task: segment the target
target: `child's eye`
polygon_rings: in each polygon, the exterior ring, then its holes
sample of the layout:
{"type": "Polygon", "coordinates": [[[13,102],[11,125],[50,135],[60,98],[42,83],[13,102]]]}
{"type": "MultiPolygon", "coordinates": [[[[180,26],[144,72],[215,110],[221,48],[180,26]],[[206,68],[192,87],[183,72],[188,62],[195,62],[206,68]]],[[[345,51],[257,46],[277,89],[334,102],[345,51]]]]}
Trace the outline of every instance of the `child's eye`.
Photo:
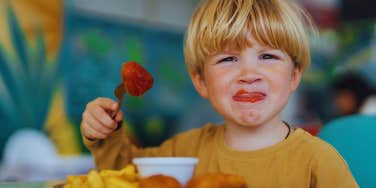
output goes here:
{"type": "Polygon", "coordinates": [[[237,57],[233,56],[228,56],[230,57],[226,57],[221,59],[216,63],[229,62],[236,62],[237,61],[237,57]]]}
{"type": "Polygon", "coordinates": [[[279,59],[278,56],[271,54],[263,54],[259,57],[264,60],[273,59],[279,59]]]}

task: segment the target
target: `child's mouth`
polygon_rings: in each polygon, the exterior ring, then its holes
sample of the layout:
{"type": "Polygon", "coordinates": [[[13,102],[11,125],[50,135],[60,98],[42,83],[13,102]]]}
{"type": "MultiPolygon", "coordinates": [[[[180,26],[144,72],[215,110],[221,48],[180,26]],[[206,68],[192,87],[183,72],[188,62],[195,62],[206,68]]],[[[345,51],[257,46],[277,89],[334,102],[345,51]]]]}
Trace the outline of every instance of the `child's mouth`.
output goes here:
{"type": "Polygon", "coordinates": [[[265,99],[266,95],[265,93],[261,92],[249,92],[245,90],[241,89],[243,90],[240,90],[232,97],[234,101],[241,102],[247,102],[254,103],[262,100],[265,99]]]}

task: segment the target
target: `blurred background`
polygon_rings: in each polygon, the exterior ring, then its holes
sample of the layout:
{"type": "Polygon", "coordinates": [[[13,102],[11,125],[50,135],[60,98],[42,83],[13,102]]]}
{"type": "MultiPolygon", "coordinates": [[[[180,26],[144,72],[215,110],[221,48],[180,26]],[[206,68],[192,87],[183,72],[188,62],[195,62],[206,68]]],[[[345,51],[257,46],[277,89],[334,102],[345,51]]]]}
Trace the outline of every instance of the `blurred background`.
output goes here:
{"type": "MultiPolygon", "coordinates": [[[[150,71],[155,80],[153,88],[142,97],[126,97],[122,108],[125,113],[124,125],[136,144],[143,146],[155,146],[176,133],[200,126],[207,122],[221,122],[221,118],[212,110],[207,101],[202,100],[192,86],[184,64],[183,45],[184,33],[197,0],[35,0],[0,0],[0,167],[0,181],[63,179],[68,174],[87,173],[88,169],[94,167],[91,156],[82,144],[79,128],[83,110],[88,102],[100,96],[114,98],[113,91],[121,81],[120,72],[121,65],[127,61],[138,61],[150,71]]],[[[304,128],[315,136],[326,123],[338,117],[359,113],[376,114],[376,100],[375,95],[376,73],[376,12],[371,10],[376,6],[376,1],[368,0],[297,0],[312,16],[318,28],[319,37],[312,37],[312,63],[310,68],[305,74],[301,85],[290,101],[283,114],[285,120],[294,126],[304,128]]]]}

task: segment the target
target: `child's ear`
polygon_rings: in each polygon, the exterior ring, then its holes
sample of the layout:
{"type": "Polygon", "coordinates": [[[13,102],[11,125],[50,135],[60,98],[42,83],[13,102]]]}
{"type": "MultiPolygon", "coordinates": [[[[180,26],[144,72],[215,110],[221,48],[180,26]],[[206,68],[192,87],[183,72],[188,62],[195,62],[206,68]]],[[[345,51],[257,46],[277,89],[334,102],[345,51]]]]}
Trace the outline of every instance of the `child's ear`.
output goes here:
{"type": "Polygon", "coordinates": [[[207,88],[206,83],[204,79],[200,74],[196,73],[192,73],[191,76],[193,84],[196,90],[203,98],[207,98],[208,96],[207,88]]]}
{"type": "Polygon", "coordinates": [[[294,92],[298,87],[300,83],[302,75],[302,70],[300,68],[296,67],[295,69],[294,67],[294,71],[292,76],[291,91],[292,92],[294,92]]]}

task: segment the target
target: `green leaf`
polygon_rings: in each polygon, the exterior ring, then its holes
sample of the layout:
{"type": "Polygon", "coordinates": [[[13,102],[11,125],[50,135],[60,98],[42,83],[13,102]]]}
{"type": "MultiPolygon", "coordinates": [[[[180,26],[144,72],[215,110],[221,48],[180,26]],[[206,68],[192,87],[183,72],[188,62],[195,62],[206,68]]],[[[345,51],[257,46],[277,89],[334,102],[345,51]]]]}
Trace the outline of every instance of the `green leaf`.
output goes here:
{"type": "Polygon", "coordinates": [[[53,92],[57,84],[59,73],[58,71],[59,63],[53,62],[48,63],[45,43],[43,34],[40,29],[35,46],[28,46],[26,40],[25,36],[20,27],[13,10],[8,5],[7,14],[8,24],[15,54],[7,54],[0,45],[0,77],[2,93],[4,93],[8,96],[0,96],[0,117],[2,122],[15,128],[26,127],[32,127],[40,130],[43,129],[48,113],[53,92]],[[11,56],[16,54],[16,57],[11,56]]]}
{"type": "Polygon", "coordinates": [[[6,89],[12,98],[12,101],[17,105],[19,105],[19,101],[20,95],[19,97],[19,92],[16,86],[16,82],[15,81],[16,77],[12,74],[11,67],[7,62],[7,61],[5,57],[6,55],[1,45],[0,46],[0,74],[4,82],[5,86],[6,89]]]}
{"type": "Polygon", "coordinates": [[[9,27],[9,32],[11,35],[11,40],[16,53],[21,63],[25,73],[28,74],[29,72],[29,66],[27,49],[26,42],[26,38],[24,33],[21,28],[14,12],[11,6],[7,5],[7,15],[9,27]]]}

